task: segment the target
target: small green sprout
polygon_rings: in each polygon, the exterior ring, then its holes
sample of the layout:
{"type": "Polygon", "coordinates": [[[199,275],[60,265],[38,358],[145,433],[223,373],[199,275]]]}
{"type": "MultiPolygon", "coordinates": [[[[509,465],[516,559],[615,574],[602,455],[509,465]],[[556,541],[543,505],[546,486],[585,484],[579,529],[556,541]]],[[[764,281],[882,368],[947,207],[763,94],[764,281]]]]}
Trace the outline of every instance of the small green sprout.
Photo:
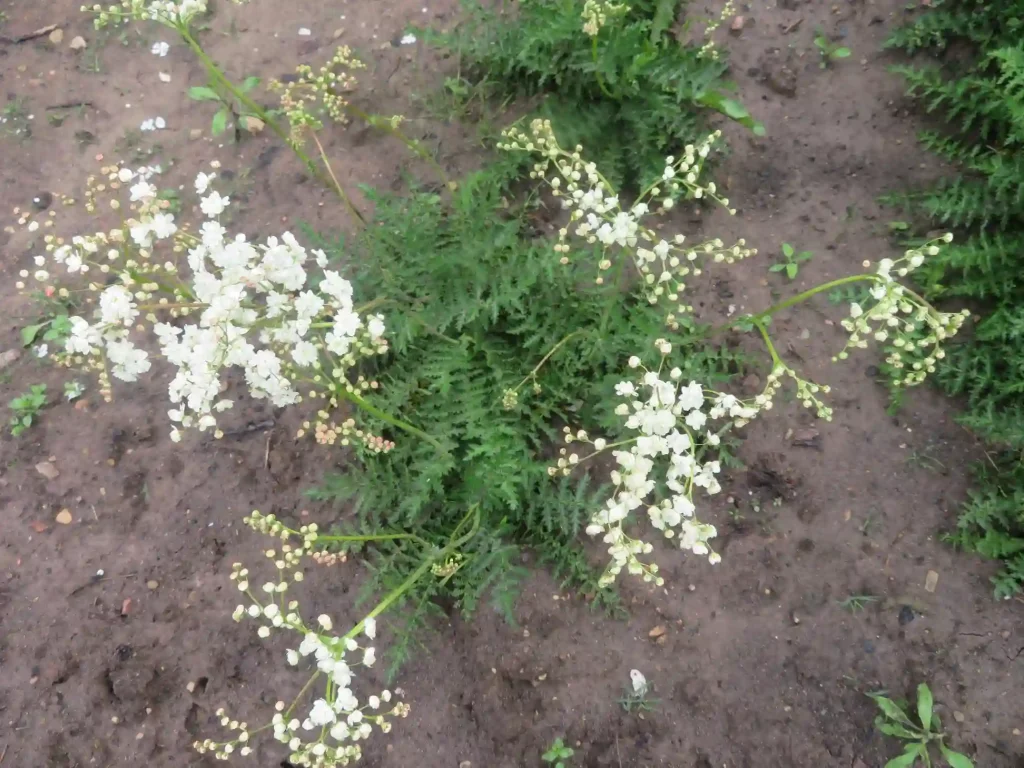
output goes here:
{"type": "Polygon", "coordinates": [[[547,751],[542,754],[541,759],[546,763],[552,764],[552,768],[566,768],[566,764],[564,761],[570,758],[574,755],[574,750],[564,744],[563,739],[560,737],[554,739],[547,751]]]}
{"type": "Polygon", "coordinates": [[[821,59],[820,67],[824,69],[828,68],[835,60],[847,58],[852,54],[851,50],[847,47],[832,42],[821,29],[817,29],[814,44],[818,48],[821,59]]]}
{"type": "Polygon", "coordinates": [[[10,401],[9,408],[13,413],[10,422],[10,431],[12,436],[17,437],[33,425],[39,413],[47,403],[46,384],[35,384],[30,386],[28,391],[10,401]]]}
{"type": "Polygon", "coordinates": [[[810,260],[813,257],[813,253],[809,251],[804,251],[797,253],[792,245],[788,243],[782,243],[782,255],[784,260],[772,265],[769,269],[770,272],[784,272],[789,280],[795,279],[799,272],[800,264],[810,260]]]}

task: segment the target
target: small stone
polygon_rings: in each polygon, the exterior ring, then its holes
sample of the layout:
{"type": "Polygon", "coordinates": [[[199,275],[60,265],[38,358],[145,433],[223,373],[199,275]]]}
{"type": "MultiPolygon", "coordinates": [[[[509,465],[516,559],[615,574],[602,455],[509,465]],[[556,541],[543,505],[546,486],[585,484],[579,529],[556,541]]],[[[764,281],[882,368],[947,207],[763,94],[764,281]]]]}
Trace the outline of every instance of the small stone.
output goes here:
{"type": "Polygon", "coordinates": [[[799,625],[801,620],[800,620],[799,616],[794,613],[793,615],[792,613],[792,620],[793,624],[798,625],[799,625]]]}
{"type": "Polygon", "coordinates": [[[1007,639],[1010,637],[1011,633],[1009,630],[1004,630],[1001,634],[1002,639],[1007,639]]]}
{"type": "Polygon", "coordinates": [[[663,625],[658,625],[649,631],[648,636],[652,639],[656,639],[666,634],[667,628],[663,625]]]}
{"type": "Polygon", "coordinates": [[[189,131],[189,140],[197,140],[201,138],[203,134],[202,129],[194,128],[189,131]]]}
{"type": "Polygon", "coordinates": [[[53,44],[59,44],[63,41],[64,33],[62,29],[58,28],[49,33],[49,39],[53,44]]]}
{"type": "Polygon", "coordinates": [[[472,768],[472,764],[471,761],[466,760],[468,761],[461,761],[459,764],[459,768],[472,768]]]}
{"type": "Polygon", "coordinates": [[[732,21],[730,26],[730,30],[732,33],[737,35],[741,33],[746,23],[746,18],[743,16],[735,16],[732,21]]]}
{"type": "Polygon", "coordinates": [[[243,128],[250,133],[259,133],[264,129],[265,123],[260,118],[250,115],[242,116],[241,123],[243,128]]]}
{"type": "Polygon", "coordinates": [[[1022,734],[1019,728],[1015,728],[1011,731],[1014,736],[1018,736],[1022,734]]]}
{"type": "Polygon", "coordinates": [[[55,519],[58,524],[65,525],[70,525],[73,521],[73,517],[71,512],[67,508],[63,508],[57,515],[55,519]]]}
{"type": "Polygon", "coordinates": [[[56,479],[60,474],[58,469],[54,465],[47,461],[36,463],[35,467],[36,471],[47,479],[50,480],[56,479]]]}
{"type": "Polygon", "coordinates": [[[916,616],[912,608],[907,605],[903,605],[900,609],[898,616],[898,622],[900,626],[904,626],[914,620],[916,616]]]}
{"type": "Polygon", "coordinates": [[[332,39],[338,40],[344,33],[344,28],[338,27],[332,34],[332,39]]]}
{"type": "Polygon", "coordinates": [[[800,331],[799,336],[800,340],[808,340],[811,336],[809,329],[805,328],[800,331]]]}
{"type": "Polygon", "coordinates": [[[147,588],[151,590],[157,589],[159,585],[159,582],[155,580],[148,580],[147,583],[147,588]]]}
{"type": "Polygon", "coordinates": [[[930,569],[927,573],[925,583],[925,590],[930,593],[934,593],[936,591],[939,575],[936,571],[930,569]]]}
{"type": "Polygon", "coordinates": [[[794,431],[792,435],[791,445],[797,447],[806,447],[820,449],[820,434],[817,429],[809,428],[803,428],[794,431]]]}
{"type": "Polygon", "coordinates": [[[953,717],[956,722],[961,723],[965,722],[965,717],[963,713],[959,711],[953,711],[953,717]]]}
{"type": "Polygon", "coordinates": [[[11,349],[0,353],[0,371],[18,360],[21,355],[21,351],[17,349],[11,349]]]}
{"type": "Polygon", "coordinates": [[[79,50],[83,49],[87,47],[87,43],[82,36],[76,36],[71,40],[70,45],[71,50],[79,50]]]}
{"type": "Polygon", "coordinates": [[[186,688],[189,693],[193,693],[197,684],[193,681],[189,681],[186,686],[186,688]]]}

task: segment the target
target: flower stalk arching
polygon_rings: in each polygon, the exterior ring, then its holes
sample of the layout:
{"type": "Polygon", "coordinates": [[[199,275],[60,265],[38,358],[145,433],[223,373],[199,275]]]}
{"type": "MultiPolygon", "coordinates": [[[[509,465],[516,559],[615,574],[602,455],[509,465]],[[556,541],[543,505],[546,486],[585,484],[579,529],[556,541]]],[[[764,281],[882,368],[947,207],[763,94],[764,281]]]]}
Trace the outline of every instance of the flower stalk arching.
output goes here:
{"type": "Polygon", "coordinates": [[[480,508],[474,503],[441,546],[433,545],[415,534],[321,535],[316,525],[305,525],[296,531],[285,526],[273,515],[264,516],[256,510],[244,521],[255,530],[280,540],[282,547],[264,552],[277,568],[277,580],[265,583],[262,589],[272,597],[265,603],[251,590],[249,570],[240,563],[233,564],[231,579],[251,603],[237,606],[232,616],[237,622],[247,617],[261,622],[256,634],[265,640],[276,630],[291,631],[303,636],[299,648],[286,650],[287,662],[294,666],[310,655],[317,666],[289,705],[278,700],[271,722],[256,728],[227,716],[223,708],[216,711],[222,726],[238,734],[228,741],[203,740],[192,745],[201,754],[212,753],[217,759],[226,759],[234,753],[252,754],[252,737],[272,728],[274,739],[288,746],[290,762],[297,765],[336,766],[349,765],[362,757],[360,743],[371,735],[374,724],[387,734],[391,727],[390,717],[406,717],[410,707],[400,700],[391,705],[393,698],[402,695],[401,689],[369,696],[362,705],[352,689],[357,667],[372,667],[376,659],[375,648],[360,643],[374,640],[377,633],[376,617],[388,610],[431,570],[438,578],[448,578],[438,570],[438,563],[454,555],[480,531],[480,508]],[[321,613],[315,624],[303,622],[297,600],[285,601],[290,579],[297,583],[305,580],[300,565],[307,554],[325,566],[337,562],[336,556],[313,550],[317,544],[334,542],[351,543],[389,540],[413,540],[428,550],[418,567],[345,634],[334,635],[331,617],[321,613]],[[325,678],[322,695],[312,702],[304,719],[294,717],[295,711],[317,682],[325,678]],[[291,543],[296,537],[302,542],[296,547],[291,543]],[[361,651],[360,662],[351,657],[361,651]]]}

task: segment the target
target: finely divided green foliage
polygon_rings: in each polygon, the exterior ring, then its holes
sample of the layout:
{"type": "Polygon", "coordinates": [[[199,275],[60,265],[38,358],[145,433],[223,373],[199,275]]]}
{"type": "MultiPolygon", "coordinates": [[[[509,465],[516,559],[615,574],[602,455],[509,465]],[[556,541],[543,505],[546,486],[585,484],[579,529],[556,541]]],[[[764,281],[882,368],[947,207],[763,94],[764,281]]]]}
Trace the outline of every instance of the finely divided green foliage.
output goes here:
{"type": "MultiPolygon", "coordinates": [[[[664,330],[660,310],[618,288],[593,285],[590,269],[562,266],[550,242],[539,235],[547,228],[542,207],[513,201],[514,163],[504,159],[463,180],[450,202],[429,191],[396,198],[369,191],[376,205],[376,221],[342,255],[351,268],[356,295],[374,296],[388,320],[393,351],[366,374],[381,382],[372,402],[423,429],[442,444],[442,450],[403,434],[392,434],[387,424],[368,424],[396,440],[397,446],[387,455],[363,455],[313,493],[318,497],[353,502],[346,525],[363,531],[400,530],[413,532],[429,541],[445,539],[472,504],[480,505],[481,529],[463,551],[457,570],[443,581],[426,579],[408,595],[402,614],[413,630],[429,616],[431,599],[441,598],[470,615],[486,600],[509,616],[521,577],[524,547],[536,553],[565,583],[610,608],[617,603],[613,593],[599,589],[579,539],[590,516],[603,502],[602,488],[584,476],[552,480],[547,470],[562,423],[591,428],[614,424],[612,390],[631,354],[643,353],[664,330]],[[506,390],[516,387],[549,350],[573,331],[581,331],[557,350],[519,394],[518,403],[509,410],[502,405],[506,390]]],[[[694,329],[683,329],[671,339],[689,368],[684,373],[712,386],[722,382],[736,365],[734,355],[699,341],[694,329]]],[[[398,583],[421,561],[408,545],[378,548],[373,588],[398,583]]],[[[406,638],[397,643],[400,657],[408,648],[406,638]]]]}
{"type": "Polygon", "coordinates": [[[967,297],[988,309],[969,341],[951,347],[936,379],[951,394],[965,396],[968,408],[961,421],[997,446],[988,465],[978,474],[978,488],[964,508],[952,541],[963,547],[1003,560],[1006,568],[996,580],[996,593],[1001,596],[1019,591],[1024,583],[1024,484],[1021,458],[1024,453],[1024,150],[1024,47],[1020,34],[1024,20],[1024,0],[995,3],[988,0],[948,0],[892,34],[889,44],[913,51],[923,47],[942,51],[953,41],[973,42],[977,51],[972,63],[964,63],[962,53],[945,65],[898,67],[924,108],[945,118],[950,122],[948,133],[927,132],[921,136],[925,146],[959,166],[956,173],[930,188],[892,198],[933,224],[958,230],[958,239],[920,272],[919,282],[930,298],[967,297]]]}
{"type": "Polygon", "coordinates": [[[666,155],[679,154],[683,145],[696,142],[708,133],[703,113],[709,108],[721,112],[760,133],[764,132],[739,102],[728,97],[729,84],[722,79],[728,66],[722,61],[699,55],[700,42],[683,45],[672,35],[680,0],[635,0],[624,15],[610,19],[594,39],[582,32],[582,0],[524,0],[509,14],[472,0],[463,0],[467,18],[448,34],[427,33],[428,39],[457,53],[464,71],[476,79],[485,78],[509,95],[546,96],[538,111],[551,119],[565,147],[580,143],[587,147],[592,159],[615,186],[640,187],[661,175],[666,155]]]}

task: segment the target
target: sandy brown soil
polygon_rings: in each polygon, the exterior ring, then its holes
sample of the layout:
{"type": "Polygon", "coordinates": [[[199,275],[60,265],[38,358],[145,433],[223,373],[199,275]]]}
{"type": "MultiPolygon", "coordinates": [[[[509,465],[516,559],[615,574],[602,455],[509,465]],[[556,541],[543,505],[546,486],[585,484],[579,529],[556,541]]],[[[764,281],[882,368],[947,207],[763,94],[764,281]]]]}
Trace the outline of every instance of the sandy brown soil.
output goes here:
{"type": "MultiPolygon", "coordinates": [[[[886,414],[887,394],[872,378],[870,352],[836,368],[827,361],[842,341],[838,309],[821,300],[777,320],[787,355],[813,378],[833,384],[836,418],[816,425],[793,403],[749,429],[741,455],[749,469],[734,473],[710,516],[722,532],[720,567],[664,551],[666,588],[653,591],[625,582],[628,622],[596,615],[538,571],[520,601],[516,628],[486,614],[470,625],[454,616],[425,639],[428,650],[400,674],[413,714],[368,748],[368,766],[505,768],[540,765],[539,753],[560,734],[578,750],[573,765],[696,768],[881,767],[897,746],[872,729],[873,705],[864,693],[884,688],[901,697],[923,681],[931,683],[952,744],[974,756],[979,768],[1024,766],[1024,624],[1019,601],[992,601],[989,563],[950,550],[937,539],[966,492],[968,465],[981,454],[970,435],[954,423],[953,405],[922,389],[895,418],[886,414]],[[616,704],[633,667],[653,682],[659,706],[641,719],[616,704]],[[856,614],[838,605],[851,594],[879,597],[856,614]],[[923,588],[930,569],[940,574],[934,594],[923,588]]],[[[336,459],[292,440],[286,423],[177,448],[166,439],[165,394],[158,378],[106,405],[89,392],[81,405],[55,403],[23,438],[0,440],[0,767],[207,766],[189,747],[194,738],[216,735],[213,712],[221,703],[248,717],[302,684],[280,664],[280,652],[231,620],[230,562],[257,561],[264,544],[239,521],[252,508],[325,523],[336,513],[302,498],[336,459]],[[60,472],[48,481],[34,467],[46,460],[60,472]],[[66,527],[54,519],[66,507],[74,518],[66,527]]],[[[782,0],[743,9],[748,24],[739,35],[726,35],[741,96],[769,130],[764,140],[728,128],[732,152],[720,173],[740,216],[710,216],[704,231],[749,238],[763,253],[704,287],[703,314],[765,307],[772,296],[846,274],[891,249],[877,195],[941,170],[913,144],[915,124],[880,46],[887,27],[903,14],[904,0],[823,3],[782,0]],[[784,240],[816,254],[792,284],[766,270],[784,240]],[[842,38],[854,56],[822,71],[812,44],[817,25],[842,38]]],[[[0,138],[0,210],[6,218],[41,192],[77,193],[84,176],[125,152],[123,137],[146,117],[164,116],[169,128],[145,139],[177,185],[214,158],[235,173],[246,231],[265,234],[304,219],[322,230],[344,230],[352,223],[268,136],[235,145],[188,137],[192,128],[207,128],[211,109],[186,100],[184,87],[203,83],[202,69],[160,29],[98,35],[73,0],[13,0],[0,34],[13,36],[57,22],[65,40],[0,44],[0,81],[5,99],[25,99],[32,136],[0,138]],[[56,127],[44,119],[49,105],[89,100],[56,127]],[[166,60],[148,53],[158,38],[173,43],[166,60]],[[85,52],[68,49],[75,34],[89,41],[85,52]]],[[[254,3],[242,11],[225,6],[204,41],[233,75],[280,75],[331,50],[334,29],[373,64],[364,91],[377,111],[414,113],[407,97],[436,88],[447,65],[419,46],[394,46],[407,23],[453,23],[452,0],[254,3]]],[[[358,128],[333,133],[329,148],[342,182],[401,186],[406,156],[387,138],[358,128]]],[[[0,351],[16,349],[32,308],[14,291],[15,274],[31,260],[23,236],[2,234],[0,351]]],[[[309,577],[306,609],[351,620],[360,565],[352,561],[309,577]]],[[[440,148],[440,160],[456,173],[474,156],[470,131],[416,120],[412,131],[440,148]]],[[[25,354],[0,371],[0,402],[43,380],[58,396],[63,376],[25,354]]],[[[272,747],[253,760],[258,766],[286,765],[272,747]]],[[[276,416],[260,411],[244,414],[255,423],[276,416]]]]}

